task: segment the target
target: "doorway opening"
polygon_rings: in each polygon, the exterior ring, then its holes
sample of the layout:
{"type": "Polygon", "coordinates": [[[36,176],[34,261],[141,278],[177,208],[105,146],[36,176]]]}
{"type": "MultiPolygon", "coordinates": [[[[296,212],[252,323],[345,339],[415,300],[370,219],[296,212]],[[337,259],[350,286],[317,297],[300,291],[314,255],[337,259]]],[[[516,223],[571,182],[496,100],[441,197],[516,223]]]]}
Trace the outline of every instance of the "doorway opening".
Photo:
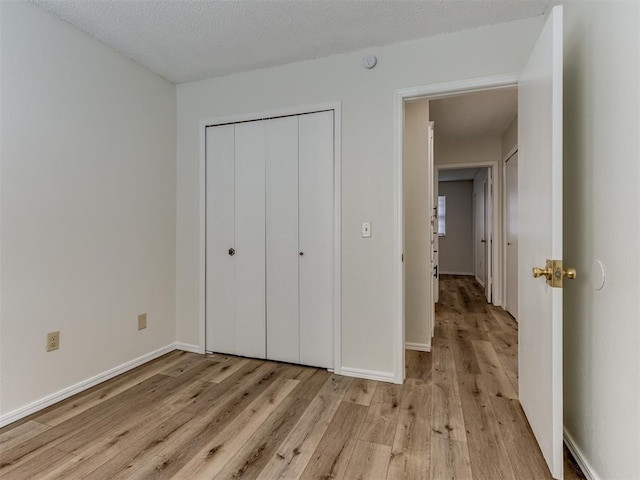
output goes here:
{"type": "Polygon", "coordinates": [[[506,279],[504,241],[504,172],[503,161],[506,151],[512,150],[517,142],[517,87],[514,81],[496,85],[419,95],[415,90],[401,101],[404,124],[402,152],[403,182],[403,268],[402,272],[403,288],[402,297],[404,346],[406,350],[431,351],[437,306],[442,289],[452,282],[439,283],[440,275],[469,276],[478,286],[486,303],[500,306],[504,305],[506,279]]]}

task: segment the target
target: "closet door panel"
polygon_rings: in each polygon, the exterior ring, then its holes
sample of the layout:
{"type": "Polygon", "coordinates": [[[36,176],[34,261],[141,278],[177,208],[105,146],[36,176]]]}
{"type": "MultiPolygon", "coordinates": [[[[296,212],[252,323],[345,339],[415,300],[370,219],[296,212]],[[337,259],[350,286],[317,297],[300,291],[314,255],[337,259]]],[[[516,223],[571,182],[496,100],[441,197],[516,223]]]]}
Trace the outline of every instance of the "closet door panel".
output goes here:
{"type": "Polygon", "coordinates": [[[267,289],[267,358],[274,360],[299,363],[299,319],[298,284],[298,118],[294,116],[270,120],[266,124],[266,142],[267,146],[266,163],[266,215],[267,289]]]}
{"type": "Polygon", "coordinates": [[[266,350],[265,311],[265,121],[238,123],[235,127],[235,296],[235,352],[239,355],[261,358],[265,358],[266,350]]]}
{"type": "Polygon", "coordinates": [[[333,366],[333,209],[334,127],[333,111],[299,116],[299,236],[300,250],[305,253],[300,259],[299,271],[300,275],[300,363],[329,368],[333,366]]]}
{"type": "Polygon", "coordinates": [[[206,302],[206,350],[225,353],[234,353],[234,312],[235,308],[234,275],[234,258],[227,253],[234,244],[234,125],[210,127],[206,128],[206,302]]]}

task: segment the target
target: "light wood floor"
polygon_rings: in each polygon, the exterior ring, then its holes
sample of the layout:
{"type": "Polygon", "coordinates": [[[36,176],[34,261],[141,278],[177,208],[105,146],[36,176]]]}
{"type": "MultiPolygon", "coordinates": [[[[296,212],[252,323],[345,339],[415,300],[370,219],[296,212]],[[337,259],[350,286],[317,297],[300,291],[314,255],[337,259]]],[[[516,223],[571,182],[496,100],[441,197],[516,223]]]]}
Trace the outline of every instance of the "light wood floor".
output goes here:
{"type": "MultiPolygon", "coordinates": [[[[477,284],[469,277],[443,277],[433,353],[407,352],[407,380],[402,386],[338,376],[312,368],[220,355],[203,356],[176,351],[0,430],[0,479],[247,479],[251,478],[358,479],[487,479],[541,480],[551,478],[517,400],[517,323],[501,309],[487,305],[477,284]]],[[[567,461],[565,479],[581,478],[567,461]]]]}

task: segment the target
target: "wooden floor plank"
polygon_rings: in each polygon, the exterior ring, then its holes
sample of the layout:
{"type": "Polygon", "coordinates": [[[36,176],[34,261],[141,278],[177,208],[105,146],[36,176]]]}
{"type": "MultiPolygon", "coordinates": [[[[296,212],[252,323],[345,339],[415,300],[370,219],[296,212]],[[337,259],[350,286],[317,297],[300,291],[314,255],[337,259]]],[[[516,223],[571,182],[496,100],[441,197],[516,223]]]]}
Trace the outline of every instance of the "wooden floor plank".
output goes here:
{"type": "Polygon", "coordinates": [[[473,340],[473,349],[475,352],[482,371],[484,381],[489,395],[514,399],[518,398],[517,394],[511,382],[506,375],[499,359],[491,343],[487,341],[479,341],[473,340]]]}
{"type": "Polygon", "coordinates": [[[467,445],[472,471],[475,478],[485,478],[499,480],[509,480],[515,478],[507,452],[499,425],[483,381],[484,376],[459,373],[458,378],[466,429],[467,445]]]}
{"type": "Polygon", "coordinates": [[[193,459],[177,472],[174,479],[214,478],[269,416],[285,399],[298,383],[298,380],[284,379],[277,379],[249,406],[248,411],[245,415],[238,417],[216,436],[209,441],[193,459]]]}
{"type": "Polygon", "coordinates": [[[335,376],[330,376],[280,447],[258,477],[269,480],[277,478],[297,478],[302,474],[318,445],[351,384],[351,378],[335,376]]]}
{"type": "Polygon", "coordinates": [[[374,394],[372,401],[359,438],[364,441],[391,446],[393,443],[400,410],[400,397],[401,387],[395,384],[383,383],[379,383],[374,394]]]}
{"type": "Polygon", "coordinates": [[[406,378],[411,379],[419,379],[427,381],[431,379],[432,365],[432,356],[430,352],[407,350],[406,353],[406,378]]]}
{"type": "MultiPolygon", "coordinates": [[[[431,447],[430,478],[434,480],[473,480],[467,446],[466,442],[462,442],[456,441],[450,438],[434,436],[432,438],[431,447]]],[[[477,480],[486,480],[478,478],[477,480]]]]}
{"type": "Polygon", "coordinates": [[[301,477],[304,480],[317,480],[346,478],[346,471],[361,428],[367,413],[367,407],[356,403],[344,401],[338,408],[321,441],[309,461],[301,477]]]}
{"type": "Polygon", "coordinates": [[[363,379],[353,379],[351,386],[346,395],[344,401],[366,406],[370,406],[376,389],[377,382],[375,381],[363,379]]]}
{"type": "Polygon", "coordinates": [[[255,479],[275,453],[277,448],[291,431],[309,404],[308,400],[300,399],[289,396],[281,404],[260,427],[256,432],[242,447],[215,478],[220,480],[235,479],[255,479]]]}
{"type": "Polygon", "coordinates": [[[139,367],[78,395],[57,404],[42,412],[38,417],[39,422],[52,426],[56,426],[85,411],[98,405],[157,375],[162,371],[171,367],[182,360],[189,353],[176,351],[166,355],[164,359],[139,367]]]}
{"type": "Polygon", "coordinates": [[[514,478],[525,480],[552,480],[544,460],[541,451],[537,447],[534,435],[528,426],[526,418],[518,401],[511,399],[496,397],[491,397],[491,401],[506,448],[506,455],[510,460],[514,474],[514,478]]]}
{"type": "Polygon", "coordinates": [[[4,433],[0,434],[0,452],[5,451],[19,444],[26,442],[31,438],[47,430],[52,427],[32,420],[21,424],[10,430],[5,431],[4,433]]]}
{"type": "Polygon", "coordinates": [[[378,480],[387,478],[388,465],[391,453],[391,447],[387,445],[383,445],[362,440],[358,440],[350,461],[344,478],[356,480],[378,480]]]}
{"type": "Polygon", "coordinates": [[[416,379],[407,379],[399,409],[399,414],[388,472],[388,479],[417,479],[429,477],[429,464],[431,428],[430,422],[431,402],[431,393],[432,387],[431,383],[416,379]]]}

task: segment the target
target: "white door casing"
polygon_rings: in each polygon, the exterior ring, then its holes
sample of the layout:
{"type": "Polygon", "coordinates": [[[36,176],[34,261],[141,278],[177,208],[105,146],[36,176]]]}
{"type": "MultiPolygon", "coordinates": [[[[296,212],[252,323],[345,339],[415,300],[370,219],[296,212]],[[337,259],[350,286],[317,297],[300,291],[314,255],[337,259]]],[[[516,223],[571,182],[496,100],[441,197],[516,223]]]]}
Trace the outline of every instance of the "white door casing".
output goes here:
{"type": "Polygon", "coordinates": [[[429,122],[427,138],[428,142],[427,153],[428,151],[428,165],[427,170],[432,177],[433,187],[431,197],[430,211],[432,216],[430,224],[431,228],[431,244],[432,276],[433,305],[430,309],[430,318],[427,320],[429,324],[428,326],[432,338],[434,333],[435,305],[439,300],[439,260],[438,213],[438,201],[439,189],[438,176],[435,171],[434,146],[434,122],[429,122]]]}
{"type": "Polygon", "coordinates": [[[518,239],[519,389],[520,401],[552,474],[556,478],[562,478],[563,470],[562,435],[563,431],[562,354],[562,289],[549,287],[543,278],[532,278],[531,268],[535,266],[544,268],[546,259],[562,260],[562,54],[562,6],[555,6],[552,11],[522,73],[519,85],[518,239]]]}

